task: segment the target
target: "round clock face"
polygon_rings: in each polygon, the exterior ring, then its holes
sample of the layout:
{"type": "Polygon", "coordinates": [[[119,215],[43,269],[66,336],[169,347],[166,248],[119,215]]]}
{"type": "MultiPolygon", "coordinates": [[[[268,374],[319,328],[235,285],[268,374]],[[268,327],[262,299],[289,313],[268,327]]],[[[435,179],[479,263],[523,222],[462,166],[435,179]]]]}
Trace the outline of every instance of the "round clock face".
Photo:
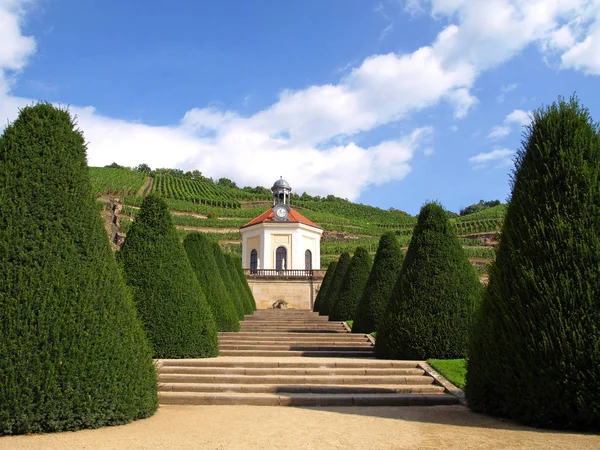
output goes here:
{"type": "Polygon", "coordinates": [[[275,214],[276,214],[278,218],[284,218],[287,216],[287,212],[286,208],[280,207],[276,209],[275,214]]]}

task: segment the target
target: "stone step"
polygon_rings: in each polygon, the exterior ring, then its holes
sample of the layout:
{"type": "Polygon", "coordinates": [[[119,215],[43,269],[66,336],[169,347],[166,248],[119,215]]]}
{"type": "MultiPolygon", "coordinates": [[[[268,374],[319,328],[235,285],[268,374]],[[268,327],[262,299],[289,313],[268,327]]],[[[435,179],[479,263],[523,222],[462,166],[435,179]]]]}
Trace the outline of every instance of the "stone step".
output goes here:
{"type": "Polygon", "coordinates": [[[362,385],[366,384],[370,385],[383,384],[387,385],[392,384],[398,385],[415,384],[421,385],[434,383],[433,377],[421,375],[388,375],[382,376],[330,375],[257,375],[207,374],[174,374],[160,373],[158,377],[159,383],[208,383],[231,384],[283,384],[287,385],[308,384],[331,385],[362,385]]]}
{"type": "Polygon", "coordinates": [[[342,347],[365,348],[374,347],[369,341],[323,341],[319,340],[307,341],[299,341],[285,340],[273,342],[273,341],[248,340],[238,339],[230,339],[220,339],[219,342],[221,348],[226,348],[222,346],[252,346],[255,348],[265,348],[275,345],[275,346],[306,347],[314,348],[321,347],[342,347]]]}
{"type": "Polygon", "coordinates": [[[353,351],[302,351],[290,350],[286,351],[278,350],[220,350],[219,352],[220,356],[234,357],[244,357],[248,356],[257,357],[296,357],[300,356],[307,357],[349,358],[374,357],[374,351],[369,352],[353,351]]]}
{"type": "Polygon", "coordinates": [[[352,335],[335,334],[331,334],[324,336],[316,336],[297,333],[284,334],[276,336],[266,337],[259,334],[250,336],[246,335],[240,335],[237,333],[232,333],[228,334],[219,334],[219,341],[222,342],[233,340],[259,342],[342,342],[354,342],[358,343],[363,342],[371,342],[365,335],[360,335],[356,334],[352,335]]]}
{"type": "Polygon", "coordinates": [[[161,383],[160,388],[161,392],[221,392],[258,393],[306,393],[333,394],[353,394],[362,393],[366,394],[385,393],[393,393],[416,394],[420,393],[439,394],[444,393],[444,388],[433,384],[421,385],[315,385],[308,384],[302,385],[246,384],[188,383],[161,383]]]}
{"type": "Polygon", "coordinates": [[[242,338],[260,338],[276,340],[276,339],[285,338],[315,339],[324,338],[352,340],[352,339],[361,340],[367,339],[367,335],[363,334],[349,333],[333,333],[329,332],[323,333],[289,332],[251,332],[241,331],[239,332],[220,332],[219,337],[224,336],[222,337],[234,336],[242,338]]]}
{"type": "Polygon", "coordinates": [[[339,376],[343,375],[362,376],[374,376],[418,375],[422,376],[426,373],[423,369],[413,368],[366,368],[362,367],[352,368],[309,368],[305,367],[277,368],[258,368],[236,367],[204,367],[182,366],[169,366],[161,368],[160,374],[190,374],[213,375],[219,374],[232,375],[248,375],[252,376],[267,375],[278,375],[276,376],[289,375],[297,376],[304,375],[332,375],[339,376]]]}
{"type": "Polygon", "coordinates": [[[344,334],[348,333],[346,329],[338,327],[272,327],[245,327],[241,326],[240,329],[241,332],[303,332],[309,332],[326,333],[324,332],[344,333],[344,334]]]}
{"type": "Polygon", "coordinates": [[[162,359],[157,361],[162,368],[174,366],[181,367],[236,367],[259,368],[371,368],[419,368],[418,361],[378,360],[380,359],[360,359],[355,361],[349,360],[327,360],[325,359],[315,360],[300,358],[280,359],[276,358],[259,360],[248,358],[228,358],[219,357],[215,358],[195,359],[162,359]]]}
{"type": "Polygon", "coordinates": [[[448,405],[458,403],[458,398],[445,394],[319,394],[288,394],[284,395],[264,393],[214,393],[192,392],[159,392],[159,400],[161,404],[200,405],[250,405],[273,406],[417,406],[448,405]]]}
{"type": "Polygon", "coordinates": [[[275,344],[269,344],[265,343],[253,345],[251,344],[228,344],[219,343],[219,350],[270,350],[281,351],[285,350],[298,351],[353,351],[362,352],[366,351],[371,352],[374,348],[371,346],[360,346],[356,345],[348,346],[346,343],[339,346],[325,345],[327,346],[309,345],[297,345],[275,344]]]}

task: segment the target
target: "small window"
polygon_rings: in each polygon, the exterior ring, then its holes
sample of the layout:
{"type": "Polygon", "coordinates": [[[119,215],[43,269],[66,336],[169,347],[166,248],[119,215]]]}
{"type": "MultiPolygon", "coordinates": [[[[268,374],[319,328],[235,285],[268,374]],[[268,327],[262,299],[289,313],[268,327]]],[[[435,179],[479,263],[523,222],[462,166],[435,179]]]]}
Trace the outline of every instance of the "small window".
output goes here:
{"type": "Polygon", "coordinates": [[[276,253],[276,270],[286,270],[288,269],[287,260],[287,250],[285,247],[281,246],[277,248],[276,253]]]}
{"type": "Polygon", "coordinates": [[[312,270],[312,253],[310,250],[306,250],[305,253],[305,270],[312,270]]]}
{"type": "Polygon", "coordinates": [[[250,258],[250,269],[253,270],[257,270],[258,268],[258,254],[256,249],[254,249],[251,251],[250,258]]]}

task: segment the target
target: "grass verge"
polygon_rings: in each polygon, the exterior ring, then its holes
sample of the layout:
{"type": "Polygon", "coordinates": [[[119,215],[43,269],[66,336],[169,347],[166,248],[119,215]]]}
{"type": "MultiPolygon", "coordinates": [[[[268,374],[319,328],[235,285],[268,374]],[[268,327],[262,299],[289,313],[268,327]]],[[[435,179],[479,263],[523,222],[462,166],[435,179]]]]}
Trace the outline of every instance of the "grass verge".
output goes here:
{"type": "Polygon", "coordinates": [[[456,386],[461,389],[464,389],[465,383],[466,370],[465,359],[430,359],[426,361],[438,372],[456,386]]]}

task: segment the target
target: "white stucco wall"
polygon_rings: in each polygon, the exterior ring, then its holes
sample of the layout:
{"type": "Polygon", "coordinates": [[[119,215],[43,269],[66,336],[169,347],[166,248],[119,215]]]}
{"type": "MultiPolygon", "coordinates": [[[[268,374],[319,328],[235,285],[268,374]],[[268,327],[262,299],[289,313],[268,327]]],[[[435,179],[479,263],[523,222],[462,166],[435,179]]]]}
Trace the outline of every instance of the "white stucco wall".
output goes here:
{"type": "Polygon", "coordinates": [[[260,243],[258,253],[260,269],[275,269],[275,254],[277,247],[284,246],[287,250],[287,270],[305,270],[305,252],[308,248],[312,253],[312,270],[320,270],[320,241],[323,230],[299,223],[275,223],[267,222],[240,229],[242,240],[242,262],[245,269],[250,268],[250,254],[256,244],[256,239],[250,239],[259,237],[260,243]],[[252,249],[248,244],[249,239],[252,244],[252,249]]]}

